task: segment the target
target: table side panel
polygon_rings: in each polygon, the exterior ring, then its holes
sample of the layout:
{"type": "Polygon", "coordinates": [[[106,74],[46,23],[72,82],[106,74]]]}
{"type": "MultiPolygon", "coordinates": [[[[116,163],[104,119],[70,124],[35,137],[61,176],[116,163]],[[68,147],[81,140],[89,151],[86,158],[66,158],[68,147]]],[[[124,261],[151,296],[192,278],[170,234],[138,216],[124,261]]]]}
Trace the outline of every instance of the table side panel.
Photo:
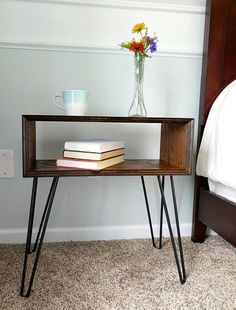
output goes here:
{"type": "Polygon", "coordinates": [[[29,171],[34,167],[36,159],[36,122],[34,121],[28,121],[23,115],[22,120],[22,148],[23,168],[23,176],[27,176],[29,171]]]}
{"type": "Polygon", "coordinates": [[[193,122],[190,122],[186,124],[180,123],[163,123],[161,127],[161,134],[160,155],[160,159],[170,163],[172,165],[184,169],[191,171],[192,153],[192,145],[193,141],[192,137],[193,133],[193,122]]]}

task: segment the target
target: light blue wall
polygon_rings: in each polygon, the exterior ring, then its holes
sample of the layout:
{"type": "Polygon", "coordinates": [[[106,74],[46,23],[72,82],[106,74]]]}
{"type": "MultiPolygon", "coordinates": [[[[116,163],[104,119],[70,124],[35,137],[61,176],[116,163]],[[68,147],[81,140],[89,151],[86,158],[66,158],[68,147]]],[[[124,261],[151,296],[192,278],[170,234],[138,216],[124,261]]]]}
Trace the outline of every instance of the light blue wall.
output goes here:
{"type": "MultiPolygon", "coordinates": [[[[157,55],[145,61],[144,95],[148,116],[173,117],[193,117],[195,122],[194,159],[195,154],[201,71],[205,9],[205,0],[132,0],[66,1],[38,0],[0,0],[0,149],[14,150],[15,173],[14,179],[0,179],[0,242],[24,242],[26,234],[32,179],[22,178],[21,121],[21,114],[63,114],[52,103],[53,97],[64,89],[88,89],[91,93],[89,100],[89,115],[105,115],[126,116],[132,100],[134,81],[133,55],[121,51],[119,43],[132,38],[131,29],[136,22],[145,22],[151,33],[156,32],[159,39],[157,55]]],[[[62,178],[59,183],[47,233],[47,240],[76,240],[149,237],[149,230],[140,177],[113,177],[85,178],[62,178]]],[[[66,140],[97,137],[124,139],[126,144],[126,158],[158,158],[160,126],[139,124],[73,124],[46,123],[37,125],[37,158],[56,158],[60,156],[66,140]]],[[[193,201],[194,175],[190,176],[176,177],[176,188],[182,234],[190,235],[193,201]]],[[[146,177],[147,188],[154,224],[158,223],[157,207],[160,201],[156,177],[146,177]]],[[[39,180],[35,226],[38,225],[51,181],[48,177],[39,180]]],[[[171,197],[168,184],[166,190],[168,203],[171,197]]]]}
{"type": "MultiPolygon", "coordinates": [[[[89,107],[91,115],[109,115],[126,116],[131,102],[133,91],[133,57],[128,55],[69,52],[61,52],[11,49],[0,49],[1,68],[0,73],[0,100],[1,104],[0,125],[0,149],[13,149],[15,154],[15,179],[0,179],[1,212],[0,221],[0,232],[7,229],[6,235],[15,229],[26,230],[32,180],[22,178],[21,131],[21,114],[61,114],[60,110],[53,106],[52,97],[63,89],[89,89],[91,93],[89,107]]],[[[62,178],[59,183],[49,227],[59,228],[136,225],[147,225],[147,219],[140,177],[111,177],[85,178],[62,178]]],[[[194,117],[197,125],[201,68],[201,58],[165,57],[158,56],[147,60],[145,66],[144,93],[148,116],[194,117]]],[[[124,138],[126,143],[126,158],[155,157],[158,152],[159,133],[158,128],[152,125],[126,125],[102,124],[96,125],[48,124],[38,128],[38,157],[54,158],[60,156],[63,147],[64,141],[72,138],[83,137],[101,136],[120,138],[124,138]]],[[[179,204],[180,220],[181,224],[191,224],[194,176],[176,177],[177,200],[179,204]]],[[[50,183],[50,179],[46,178],[39,181],[38,207],[36,213],[36,223],[38,222],[50,183]]],[[[157,191],[156,177],[147,177],[147,183],[151,206],[154,215],[158,214],[156,208],[159,198],[157,191]]]]}

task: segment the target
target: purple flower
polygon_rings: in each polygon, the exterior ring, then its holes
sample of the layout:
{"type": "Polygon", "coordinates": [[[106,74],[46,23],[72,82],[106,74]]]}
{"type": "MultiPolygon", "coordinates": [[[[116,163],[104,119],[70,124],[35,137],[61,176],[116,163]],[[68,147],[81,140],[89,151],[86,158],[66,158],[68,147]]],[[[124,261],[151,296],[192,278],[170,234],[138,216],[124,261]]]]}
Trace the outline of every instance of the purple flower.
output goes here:
{"type": "Polygon", "coordinates": [[[147,42],[153,42],[154,40],[155,39],[149,36],[147,36],[147,42]]]}
{"type": "Polygon", "coordinates": [[[151,53],[152,53],[156,52],[157,48],[156,47],[156,42],[152,41],[150,41],[150,47],[151,53]]]}

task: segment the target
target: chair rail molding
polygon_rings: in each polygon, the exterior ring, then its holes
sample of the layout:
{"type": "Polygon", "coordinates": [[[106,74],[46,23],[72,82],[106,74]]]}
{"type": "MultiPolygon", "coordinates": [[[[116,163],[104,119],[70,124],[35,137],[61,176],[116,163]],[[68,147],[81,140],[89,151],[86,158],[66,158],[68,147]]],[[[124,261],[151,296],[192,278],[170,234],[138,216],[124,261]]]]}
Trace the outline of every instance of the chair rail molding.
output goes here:
{"type": "MultiPolygon", "coordinates": [[[[131,53],[127,51],[113,46],[85,45],[65,44],[59,42],[55,43],[49,42],[40,42],[28,41],[26,42],[20,41],[7,40],[0,42],[0,48],[15,49],[32,50],[51,51],[72,52],[93,53],[112,54],[116,54],[131,55],[131,53]]],[[[200,50],[168,49],[169,50],[158,49],[158,53],[152,55],[152,57],[172,57],[187,58],[191,58],[202,59],[202,51],[200,50]]]]}

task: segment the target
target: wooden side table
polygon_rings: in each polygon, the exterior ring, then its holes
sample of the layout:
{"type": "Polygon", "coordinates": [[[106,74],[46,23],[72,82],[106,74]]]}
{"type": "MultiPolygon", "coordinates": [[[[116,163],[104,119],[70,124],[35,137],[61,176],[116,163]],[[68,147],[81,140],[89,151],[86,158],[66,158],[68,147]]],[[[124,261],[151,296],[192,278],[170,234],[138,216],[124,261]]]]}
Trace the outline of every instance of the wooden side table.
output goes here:
{"type": "Polygon", "coordinates": [[[194,122],[192,118],[181,118],[131,117],[77,116],[45,115],[22,115],[22,122],[23,164],[23,177],[32,177],[33,181],[26,242],[20,293],[22,297],[29,297],[31,292],[45,234],[58,182],[60,177],[73,176],[81,177],[84,176],[140,176],[142,184],[153,246],[160,248],[162,247],[162,235],[163,211],[165,213],[178,273],[181,284],[185,283],[186,278],[182,246],[173,175],[190,175],[192,163],[193,125],[194,122]],[[99,171],[80,170],[71,168],[57,167],[56,160],[44,160],[36,159],[36,122],[79,122],[108,123],[144,123],[148,124],[152,123],[161,124],[160,159],[128,159],[121,163],[103,170],[99,171]],[[157,245],[155,241],[144,176],[149,175],[156,175],[161,195],[159,244],[157,245]],[[40,177],[52,177],[53,179],[45,207],[42,216],[36,239],[32,247],[31,243],[38,179],[40,177]],[[165,176],[169,176],[170,180],[177,231],[179,254],[177,251],[164,192],[165,180],[165,176]],[[27,269],[28,255],[36,251],[35,259],[31,273],[28,286],[25,291],[25,281],[27,269]]]}

